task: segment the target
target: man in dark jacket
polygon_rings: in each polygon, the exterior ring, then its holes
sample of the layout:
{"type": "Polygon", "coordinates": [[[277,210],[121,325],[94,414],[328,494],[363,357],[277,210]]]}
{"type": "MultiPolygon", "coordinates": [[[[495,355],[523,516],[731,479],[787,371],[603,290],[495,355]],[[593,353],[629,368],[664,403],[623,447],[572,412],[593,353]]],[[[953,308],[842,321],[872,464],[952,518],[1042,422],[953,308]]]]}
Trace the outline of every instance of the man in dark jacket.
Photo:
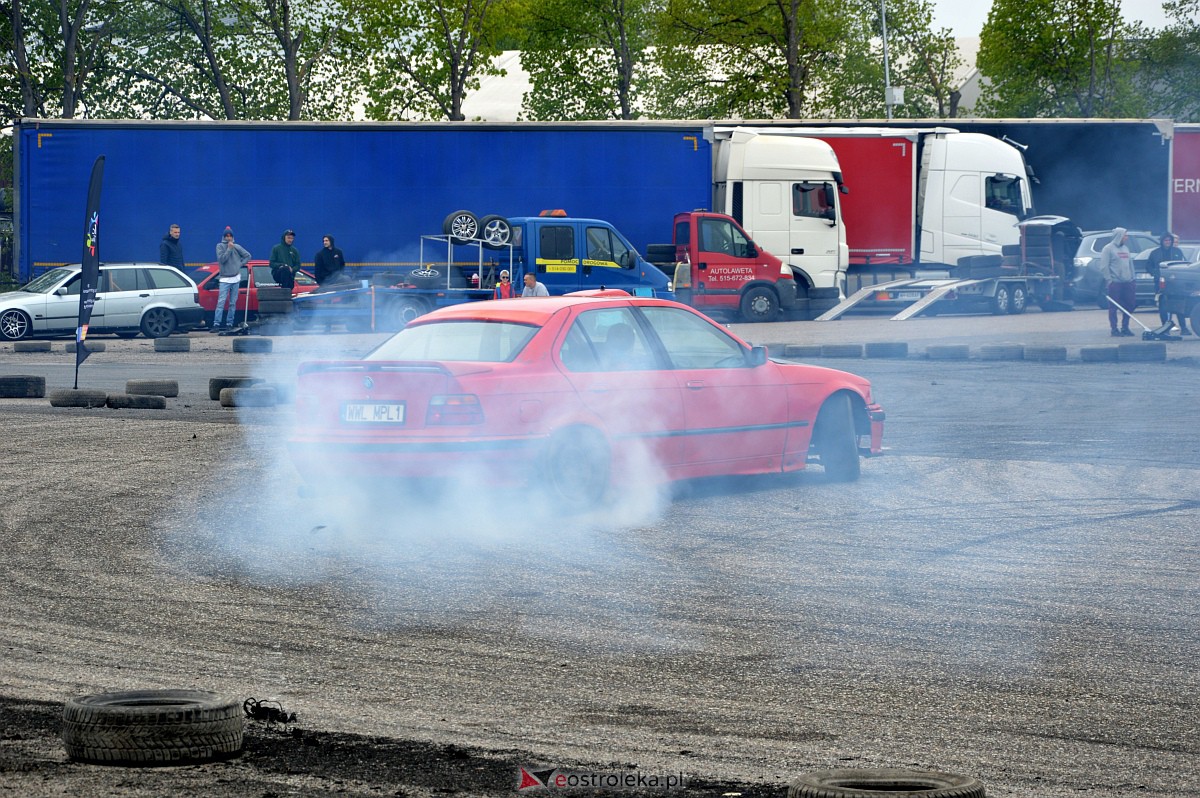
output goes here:
{"type": "MultiPolygon", "coordinates": [[[[1159,284],[1162,264],[1167,262],[1184,260],[1184,255],[1182,251],[1176,244],[1175,236],[1168,231],[1161,236],[1159,247],[1152,250],[1148,257],[1148,270],[1154,280],[1156,291],[1159,284]]],[[[1170,319],[1170,313],[1165,309],[1163,297],[1159,294],[1159,311],[1160,323],[1165,325],[1170,319]]],[[[1190,335],[1185,318],[1180,314],[1176,314],[1178,319],[1177,323],[1182,335],[1190,335]]]]}
{"type": "Polygon", "coordinates": [[[323,238],[323,247],[314,257],[314,275],[319,286],[337,282],[342,278],[345,265],[344,255],[342,251],[334,246],[334,237],[326,234],[323,238]]]}
{"type": "Polygon", "coordinates": [[[168,233],[163,236],[160,246],[159,263],[176,267],[182,271],[184,267],[184,260],[180,238],[180,226],[176,224],[170,224],[168,233]]]}
{"type": "Polygon", "coordinates": [[[295,235],[293,230],[287,229],[281,237],[281,242],[273,247],[270,254],[269,267],[275,281],[290,290],[294,287],[295,279],[295,274],[299,271],[301,263],[299,251],[293,246],[295,235]]]}

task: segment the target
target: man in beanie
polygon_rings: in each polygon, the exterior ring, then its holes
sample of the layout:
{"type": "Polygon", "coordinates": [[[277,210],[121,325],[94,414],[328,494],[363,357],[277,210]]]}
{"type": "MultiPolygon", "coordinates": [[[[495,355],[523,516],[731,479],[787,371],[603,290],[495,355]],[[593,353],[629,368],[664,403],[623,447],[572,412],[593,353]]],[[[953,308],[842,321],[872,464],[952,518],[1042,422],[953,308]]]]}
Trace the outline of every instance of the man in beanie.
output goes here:
{"type": "Polygon", "coordinates": [[[340,249],[334,246],[334,237],[326,234],[323,238],[323,248],[314,256],[314,275],[318,284],[323,286],[341,279],[345,265],[344,255],[340,249]]]}
{"type": "Polygon", "coordinates": [[[231,229],[228,225],[224,230],[222,241],[215,246],[219,268],[219,290],[212,328],[214,332],[222,328],[231,329],[234,325],[241,273],[251,258],[250,252],[236,243],[231,229]],[[225,314],[227,306],[227,319],[225,314]]]}
{"type": "Polygon", "coordinates": [[[270,254],[269,267],[276,282],[290,290],[294,287],[296,273],[300,268],[301,263],[299,251],[293,246],[295,235],[294,230],[286,229],[281,237],[281,242],[273,247],[270,254]]]}

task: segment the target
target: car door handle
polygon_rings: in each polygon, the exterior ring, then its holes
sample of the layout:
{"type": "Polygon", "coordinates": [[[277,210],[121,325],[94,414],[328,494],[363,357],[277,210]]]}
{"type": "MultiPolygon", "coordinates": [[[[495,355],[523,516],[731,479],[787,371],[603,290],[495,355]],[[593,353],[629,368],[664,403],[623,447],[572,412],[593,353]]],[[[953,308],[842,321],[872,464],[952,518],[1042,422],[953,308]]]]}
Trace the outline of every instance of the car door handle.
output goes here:
{"type": "Polygon", "coordinates": [[[686,387],[691,390],[701,390],[705,388],[706,384],[701,380],[690,380],[686,382],[686,387]]]}
{"type": "Polygon", "coordinates": [[[804,248],[791,248],[791,254],[796,255],[804,255],[804,248]]]}
{"type": "Polygon", "coordinates": [[[139,298],[146,298],[152,296],[148,293],[141,293],[140,295],[139,293],[139,298]]]}

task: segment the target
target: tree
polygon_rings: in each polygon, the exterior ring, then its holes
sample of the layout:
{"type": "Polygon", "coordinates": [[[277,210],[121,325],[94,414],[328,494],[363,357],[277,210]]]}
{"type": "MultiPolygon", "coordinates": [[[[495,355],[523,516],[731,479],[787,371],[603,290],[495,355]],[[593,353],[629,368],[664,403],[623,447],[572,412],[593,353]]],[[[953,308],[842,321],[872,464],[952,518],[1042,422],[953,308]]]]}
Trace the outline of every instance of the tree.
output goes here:
{"type": "Polygon", "coordinates": [[[506,22],[501,9],[506,0],[347,0],[357,24],[354,33],[361,48],[370,55],[364,82],[368,97],[365,108],[367,118],[381,120],[400,118],[439,118],[463,121],[462,102],[467,92],[478,87],[480,75],[501,74],[490,62],[498,53],[506,22]]]}
{"type": "Polygon", "coordinates": [[[889,54],[893,86],[905,86],[905,104],[894,109],[894,115],[915,118],[950,118],[957,115],[957,88],[954,84],[955,73],[962,64],[953,35],[948,29],[932,30],[932,4],[926,0],[888,0],[886,5],[889,54]]]}
{"type": "Polygon", "coordinates": [[[1165,117],[1184,122],[1200,122],[1200,23],[1200,0],[1170,0],[1163,4],[1171,23],[1161,32],[1142,31],[1138,39],[1138,52],[1141,69],[1138,82],[1147,101],[1146,116],[1165,117]]]}
{"type": "Polygon", "coordinates": [[[638,87],[643,65],[650,57],[648,50],[653,43],[656,3],[652,0],[540,0],[530,11],[530,32],[521,61],[530,77],[531,89],[524,98],[522,114],[531,119],[634,119],[638,114],[638,87]]]}
{"type": "Polygon", "coordinates": [[[987,81],[975,110],[998,117],[1109,117],[1140,116],[1146,104],[1135,87],[1136,61],[1132,60],[1135,31],[1122,21],[1119,0],[995,0],[982,32],[977,65],[987,81]]]}

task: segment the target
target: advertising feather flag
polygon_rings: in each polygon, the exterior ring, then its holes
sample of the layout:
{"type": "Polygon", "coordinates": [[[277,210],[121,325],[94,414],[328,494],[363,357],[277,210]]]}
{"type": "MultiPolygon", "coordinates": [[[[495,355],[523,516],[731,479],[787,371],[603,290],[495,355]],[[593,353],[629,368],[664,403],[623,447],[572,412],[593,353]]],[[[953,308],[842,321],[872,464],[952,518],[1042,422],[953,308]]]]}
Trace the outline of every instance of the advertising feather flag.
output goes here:
{"type": "Polygon", "coordinates": [[[80,290],[80,299],[76,337],[76,351],[75,388],[78,389],[78,379],[79,367],[90,353],[85,344],[91,316],[96,299],[99,276],[99,218],[101,186],[104,168],[105,157],[101,155],[96,159],[91,173],[86,206],[80,290]]]}

